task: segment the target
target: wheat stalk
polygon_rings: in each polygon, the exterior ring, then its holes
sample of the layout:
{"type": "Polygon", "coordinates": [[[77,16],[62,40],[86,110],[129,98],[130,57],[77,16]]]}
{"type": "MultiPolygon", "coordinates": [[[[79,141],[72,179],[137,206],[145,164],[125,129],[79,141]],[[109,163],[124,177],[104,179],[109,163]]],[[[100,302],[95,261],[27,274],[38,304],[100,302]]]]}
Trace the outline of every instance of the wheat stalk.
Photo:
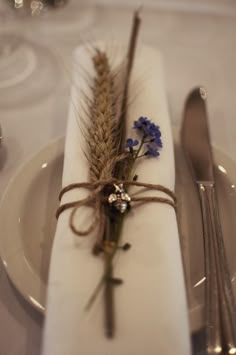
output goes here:
{"type": "MultiPolygon", "coordinates": [[[[96,49],[96,53],[92,58],[95,70],[95,76],[92,88],[93,99],[89,102],[89,126],[86,127],[87,149],[86,155],[90,165],[90,181],[95,182],[98,180],[109,179],[117,175],[121,179],[127,169],[127,163],[120,164],[122,160],[127,159],[127,153],[123,153],[124,149],[126,116],[129,82],[133,62],[140,20],[138,12],[136,12],[134,18],[125,71],[126,76],[122,86],[122,94],[118,95],[117,84],[114,73],[111,70],[106,53],[96,49]]],[[[105,269],[104,274],[88,303],[89,307],[104,283],[105,309],[105,323],[106,333],[108,337],[113,337],[114,331],[114,321],[113,288],[112,281],[117,281],[118,279],[113,278],[113,268],[112,261],[115,254],[118,249],[122,225],[123,217],[118,214],[115,219],[114,212],[107,207],[105,208],[100,201],[97,206],[101,220],[106,219],[106,224],[103,223],[96,245],[103,247],[107,243],[112,246],[111,252],[104,249],[105,254],[105,269]]],[[[94,251],[98,250],[95,247],[94,251]]]]}
{"type": "Polygon", "coordinates": [[[89,127],[87,127],[87,136],[88,152],[87,157],[90,164],[90,178],[92,182],[100,179],[112,177],[112,173],[117,160],[118,150],[117,137],[119,137],[117,129],[116,109],[118,98],[115,92],[114,76],[111,70],[106,53],[96,49],[96,53],[93,58],[93,62],[96,74],[92,88],[93,98],[90,108],[90,120],[89,127]]]}

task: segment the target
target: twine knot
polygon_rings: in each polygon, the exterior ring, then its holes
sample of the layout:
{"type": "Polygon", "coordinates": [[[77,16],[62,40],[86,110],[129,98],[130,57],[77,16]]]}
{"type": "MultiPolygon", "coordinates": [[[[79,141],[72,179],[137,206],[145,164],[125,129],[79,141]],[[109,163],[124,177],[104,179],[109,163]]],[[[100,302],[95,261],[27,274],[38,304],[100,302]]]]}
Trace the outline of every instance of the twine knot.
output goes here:
{"type": "MultiPolygon", "coordinates": [[[[105,180],[99,180],[95,182],[90,182],[74,183],[69,185],[62,189],[59,196],[59,200],[61,201],[63,195],[69,191],[75,189],[85,188],[90,191],[89,195],[86,198],[63,204],[57,209],[56,216],[58,218],[62,212],[68,209],[72,209],[69,219],[69,225],[73,233],[78,236],[83,237],[88,235],[97,228],[98,229],[97,242],[99,243],[102,239],[105,226],[105,207],[111,205],[111,207],[114,203],[124,201],[133,208],[138,205],[153,202],[168,204],[176,210],[176,197],[174,192],[164,186],[157,184],[144,183],[136,181],[122,180],[112,178],[105,180]],[[84,206],[93,207],[95,212],[90,224],[83,230],[78,228],[75,224],[75,216],[78,210],[84,206]],[[137,196],[138,193],[128,195],[124,189],[130,186],[135,186],[149,190],[160,191],[166,194],[169,197],[145,196],[137,196]],[[115,189],[115,190],[112,194],[110,189],[115,189]]],[[[120,212],[123,213],[122,206],[119,206],[120,212]]]]}

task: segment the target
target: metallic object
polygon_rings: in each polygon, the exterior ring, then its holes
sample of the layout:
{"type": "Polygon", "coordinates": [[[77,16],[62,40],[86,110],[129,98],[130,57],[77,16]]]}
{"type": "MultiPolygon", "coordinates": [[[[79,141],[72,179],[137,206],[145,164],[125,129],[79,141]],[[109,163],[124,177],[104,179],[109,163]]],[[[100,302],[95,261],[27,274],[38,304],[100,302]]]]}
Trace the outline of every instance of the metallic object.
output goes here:
{"type": "Polygon", "coordinates": [[[131,200],[130,196],[128,195],[124,189],[123,184],[119,184],[119,185],[114,184],[115,190],[115,192],[109,195],[108,200],[109,204],[114,206],[120,213],[124,213],[127,209],[131,200]]]}
{"type": "Polygon", "coordinates": [[[215,187],[213,160],[210,142],[205,101],[207,96],[205,88],[197,88],[191,92],[186,101],[182,131],[182,144],[192,171],[193,176],[198,188],[201,206],[204,239],[205,259],[206,285],[206,316],[207,338],[207,353],[212,355],[225,353],[230,354],[236,354],[236,308],[225,251],[223,238],[219,216],[215,187]],[[225,352],[222,348],[226,347],[225,352]]]}

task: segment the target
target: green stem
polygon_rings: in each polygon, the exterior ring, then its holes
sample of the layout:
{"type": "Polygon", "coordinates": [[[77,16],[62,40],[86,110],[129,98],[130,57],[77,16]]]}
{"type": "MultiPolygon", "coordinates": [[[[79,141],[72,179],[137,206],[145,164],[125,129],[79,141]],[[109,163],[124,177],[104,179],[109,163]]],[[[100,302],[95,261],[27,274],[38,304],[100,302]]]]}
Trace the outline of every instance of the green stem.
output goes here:
{"type": "Polygon", "coordinates": [[[143,155],[139,155],[136,159],[138,159],[142,157],[146,156],[146,154],[141,154],[143,155]]]}
{"type": "Polygon", "coordinates": [[[144,155],[139,155],[139,154],[142,149],[144,144],[145,144],[145,140],[146,136],[145,137],[144,135],[142,139],[139,147],[135,153],[132,160],[132,164],[130,164],[130,167],[127,174],[127,180],[134,174],[132,173],[136,159],[138,159],[138,158],[143,156],[144,155]]]}
{"type": "Polygon", "coordinates": [[[140,144],[139,148],[137,150],[135,155],[133,159],[134,160],[133,164],[137,158],[138,157],[140,152],[142,148],[144,143],[145,143],[145,140],[146,136],[143,136],[143,137],[140,144]]]}

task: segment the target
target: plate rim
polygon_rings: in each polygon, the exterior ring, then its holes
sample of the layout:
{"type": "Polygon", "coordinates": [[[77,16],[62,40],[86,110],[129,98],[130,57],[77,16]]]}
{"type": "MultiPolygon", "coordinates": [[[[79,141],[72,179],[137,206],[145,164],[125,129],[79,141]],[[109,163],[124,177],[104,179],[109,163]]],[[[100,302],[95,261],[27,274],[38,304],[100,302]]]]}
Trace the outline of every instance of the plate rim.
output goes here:
{"type": "MultiPolygon", "coordinates": [[[[42,147],[38,151],[33,153],[29,158],[18,167],[13,175],[10,179],[6,187],[0,200],[0,217],[2,214],[2,210],[4,210],[4,205],[9,193],[19,177],[27,166],[29,167],[32,162],[39,157],[46,154],[46,152],[54,150],[53,154],[49,153],[47,158],[49,163],[64,153],[64,148],[65,136],[60,136],[46,144],[42,147]]],[[[21,296],[39,312],[44,315],[46,308],[46,304],[41,304],[40,301],[29,296],[29,295],[22,287],[22,286],[9,268],[7,264],[6,259],[2,253],[1,242],[2,236],[0,239],[0,257],[5,270],[10,280],[21,296]]],[[[234,174],[232,175],[232,168],[228,175],[230,179],[234,175],[236,180],[236,162],[230,155],[217,145],[213,145],[212,147],[214,158],[216,165],[220,164],[216,161],[227,161],[226,165],[230,164],[233,169],[234,174]]],[[[190,326],[191,333],[197,332],[203,328],[204,324],[202,324],[201,316],[199,316],[203,305],[198,305],[192,308],[190,308],[188,303],[188,312],[189,316],[190,326]]],[[[173,146],[179,145],[181,143],[175,139],[173,141],[173,146]]],[[[45,293],[47,288],[47,283],[45,286],[45,293]]],[[[40,280],[41,284],[43,282],[40,280]]]]}
{"type": "MultiPolygon", "coordinates": [[[[30,168],[29,167],[32,163],[35,160],[41,156],[46,155],[46,152],[50,152],[47,156],[48,162],[51,162],[62,154],[63,154],[65,137],[63,135],[52,140],[43,146],[38,150],[29,156],[28,159],[19,166],[11,177],[4,191],[0,200],[0,224],[2,217],[2,210],[4,210],[4,206],[11,190],[17,182],[18,178],[22,174],[26,167],[30,168]],[[50,153],[55,150],[53,154],[50,153]]],[[[2,246],[1,244],[4,237],[0,237],[0,256],[2,264],[10,281],[19,293],[31,306],[42,314],[45,314],[46,305],[40,302],[40,297],[36,299],[29,294],[29,292],[25,291],[18,279],[11,270],[8,265],[9,261],[9,256],[3,255],[2,246]]],[[[45,286],[39,277],[42,289],[46,292],[47,284],[45,286]]],[[[27,264],[27,263],[24,259],[24,263],[27,264]]]]}

